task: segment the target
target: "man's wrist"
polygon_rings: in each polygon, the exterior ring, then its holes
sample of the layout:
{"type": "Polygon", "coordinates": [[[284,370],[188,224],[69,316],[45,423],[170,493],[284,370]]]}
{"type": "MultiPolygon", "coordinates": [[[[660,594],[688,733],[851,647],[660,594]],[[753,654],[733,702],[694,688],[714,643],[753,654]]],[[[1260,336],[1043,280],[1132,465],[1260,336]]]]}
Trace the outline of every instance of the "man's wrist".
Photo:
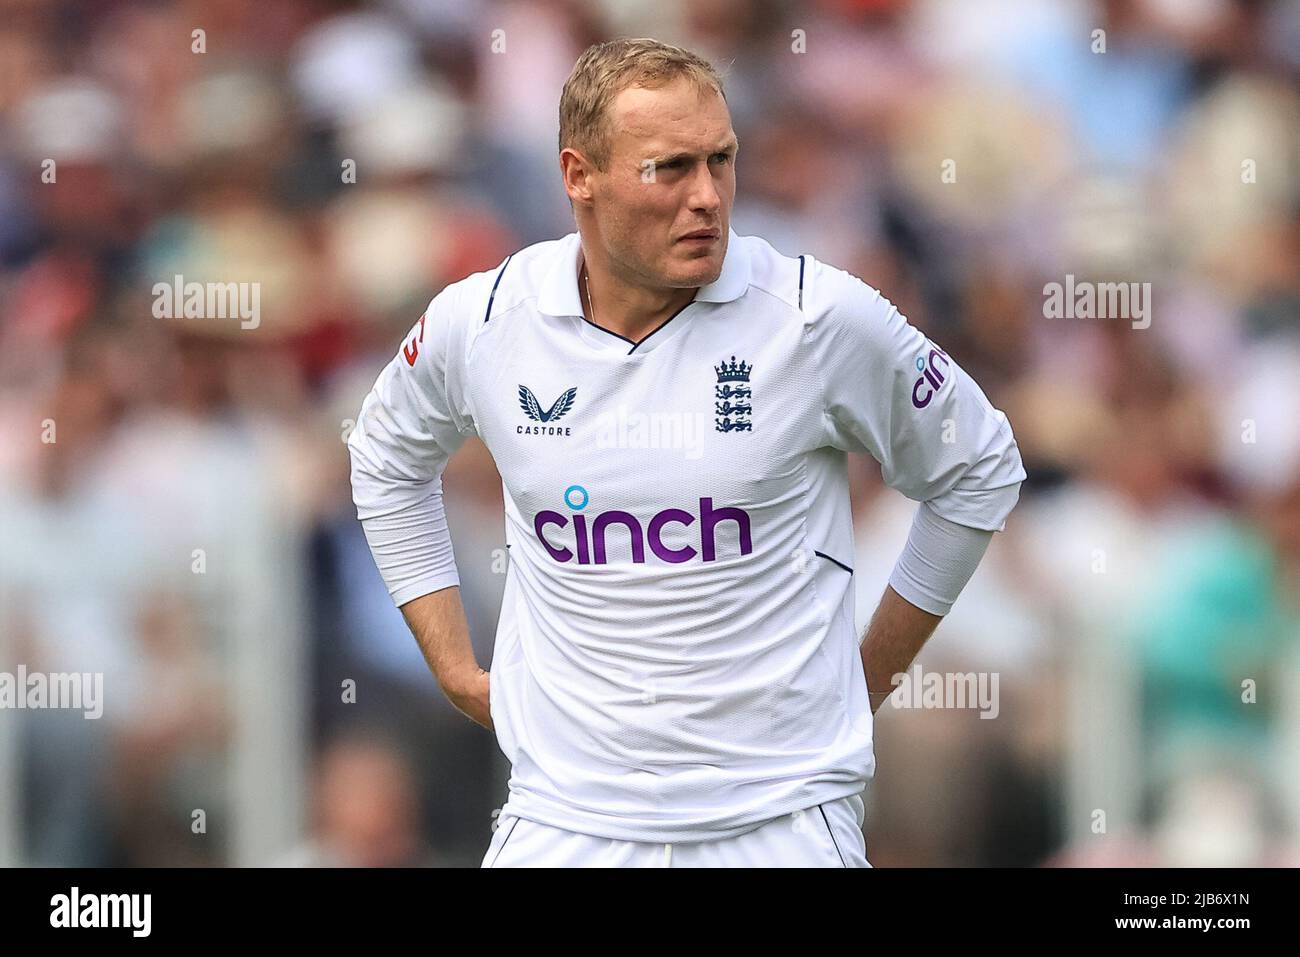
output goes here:
{"type": "Polygon", "coordinates": [[[453,700],[472,698],[477,694],[482,686],[482,680],[489,673],[474,662],[467,666],[457,668],[447,674],[439,676],[439,684],[445,694],[453,700]]]}

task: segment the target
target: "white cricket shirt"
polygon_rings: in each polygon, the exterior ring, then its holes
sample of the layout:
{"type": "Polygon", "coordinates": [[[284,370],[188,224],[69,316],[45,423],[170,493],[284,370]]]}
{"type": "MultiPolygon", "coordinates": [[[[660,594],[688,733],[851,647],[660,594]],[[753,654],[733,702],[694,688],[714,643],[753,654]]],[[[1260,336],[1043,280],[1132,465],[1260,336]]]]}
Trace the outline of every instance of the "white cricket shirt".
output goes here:
{"type": "Polygon", "coordinates": [[[349,442],[355,503],[397,604],[458,582],[442,510],[440,473],[465,436],[479,435],[493,455],[503,481],[510,560],[490,676],[492,716],[500,746],[512,765],[506,813],[579,832],[617,839],[671,843],[731,837],[771,818],[862,791],[873,773],[872,720],[854,625],[853,546],[845,452],[874,455],[888,483],[952,522],[984,531],[1001,529],[1025,476],[1009,423],[958,365],[861,280],[807,256],[783,256],[761,238],[730,234],[721,277],[638,344],[585,321],[577,283],[581,249],[578,233],[525,248],[496,268],[451,284],[433,299],[367,397],[349,442]]]}

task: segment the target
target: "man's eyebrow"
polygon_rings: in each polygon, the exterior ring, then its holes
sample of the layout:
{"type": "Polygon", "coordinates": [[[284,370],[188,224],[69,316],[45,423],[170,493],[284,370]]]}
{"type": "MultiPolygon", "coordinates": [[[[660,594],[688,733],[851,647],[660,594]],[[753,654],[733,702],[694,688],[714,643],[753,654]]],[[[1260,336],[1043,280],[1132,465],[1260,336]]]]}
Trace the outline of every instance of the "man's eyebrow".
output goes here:
{"type": "MultiPolygon", "coordinates": [[[[654,157],[650,161],[655,165],[664,165],[679,160],[689,160],[700,154],[689,151],[681,151],[654,157]]],[[[733,137],[716,149],[710,150],[707,155],[714,155],[718,153],[735,153],[738,149],[738,140],[733,137]]]]}

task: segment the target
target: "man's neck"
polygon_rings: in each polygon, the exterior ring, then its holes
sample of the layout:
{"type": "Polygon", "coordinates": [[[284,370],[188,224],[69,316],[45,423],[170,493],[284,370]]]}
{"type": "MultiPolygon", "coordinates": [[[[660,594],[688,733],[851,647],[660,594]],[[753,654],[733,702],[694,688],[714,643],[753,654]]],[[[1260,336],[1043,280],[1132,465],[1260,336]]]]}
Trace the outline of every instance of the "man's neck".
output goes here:
{"type": "Polygon", "coordinates": [[[658,289],[622,283],[605,271],[590,272],[584,255],[578,276],[580,297],[585,307],[588,321],[629,341],[639,342],[691,302],[698,292],[697,288],[664,288],[658,289]]]}

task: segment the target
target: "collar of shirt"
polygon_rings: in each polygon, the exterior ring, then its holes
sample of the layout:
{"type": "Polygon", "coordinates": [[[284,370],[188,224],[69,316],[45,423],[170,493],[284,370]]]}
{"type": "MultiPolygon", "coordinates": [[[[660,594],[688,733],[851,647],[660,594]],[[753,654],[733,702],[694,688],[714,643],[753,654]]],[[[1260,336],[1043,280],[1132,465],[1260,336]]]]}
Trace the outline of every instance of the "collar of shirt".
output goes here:
{"type": "MultiPolygon", "coordinates": [[[[537,311],[550,316],[583,316],[582,302],[578,286],[578,274],[581,251],[580,233],[574,232],[562,238],[552,263],[544,279],[537,301],[537,311]]],[[[751,278],[751,268],[747,251],[735,232],[729,228],[728,246],[720,276],[716,281],[700,288],[694,301],[721,303],[735,301],[747,291],[751,278]]]]}

